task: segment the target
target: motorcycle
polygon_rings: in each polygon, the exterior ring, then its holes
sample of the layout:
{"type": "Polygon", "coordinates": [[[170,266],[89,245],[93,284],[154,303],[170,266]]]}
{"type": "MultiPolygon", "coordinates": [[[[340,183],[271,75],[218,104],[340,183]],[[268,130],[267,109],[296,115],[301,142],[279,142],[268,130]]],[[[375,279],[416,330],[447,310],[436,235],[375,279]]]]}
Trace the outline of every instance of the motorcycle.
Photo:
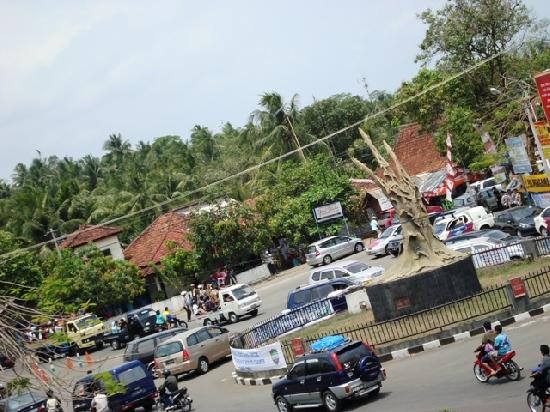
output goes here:
{"type": "Polygon", "coordinates": [[[535,375],[536,372],[538,372],[538,368],[532,370],[531,379],[532,377],[531,385],[527,393],[527,403],[529,407],[532,412],[541,412],[550,411],[550,406],[546,404],[548,399],[550,398],[550,388],[546,390],[541,389],[540,385],[538,384],[537,379],[541,379],[539,375],[535,375]]]}
{"type": "MultiPolygon", "coordinates": [[[[517,353],[514,351],[510,351],[500,358],[497,363],[500,367],[500,371],[493,377],[498,378],[505,377],[512,381],[516,381],[520,379],[522,370],[516,362],[512,360],[517,353]]],[[[481,382],[486,382],[493,376],[490,376],[490,370],[484,366],[481,360],[482,356],[481,352],[476,358],[473,369],[475,377],[481,382]]]]}
{"type": "Polygon", "coordinates": [[[159,394],[156,400],[156,410],[159,412],[172,412],[181,411],[188,412],[192,410],[192,405],[193,401],[189,396],[187,388],[184,387],[174,394],[167,394],[163,389],[159,394]]]}

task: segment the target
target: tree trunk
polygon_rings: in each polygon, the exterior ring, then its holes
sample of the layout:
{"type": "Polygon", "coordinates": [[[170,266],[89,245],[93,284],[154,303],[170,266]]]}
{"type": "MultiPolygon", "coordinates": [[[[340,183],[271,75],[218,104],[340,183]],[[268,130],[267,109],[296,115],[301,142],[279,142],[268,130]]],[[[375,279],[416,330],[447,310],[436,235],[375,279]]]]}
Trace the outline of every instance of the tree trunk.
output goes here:
{"type": "Polygon", "coordinates": [[[296,134],[295,133],[293,126],[288,116],[286,116],[286,119],[289,125],[296,147],[298,151],[299,156],[304,163],[306,160],[305,156],[302,149],[298,138],[296,134]]]}
{"type": "Polygon", "coordinates": [[[383,178],[378,177],[372,170],[355,158],[351,158],[355,165],[365,172],[374,180],[394,206],[402,226],[403,242],[403,252],[397,259],[395,263],[388,272],[388,276],[384,276],[384,280],[388,280],[412,275],[428,268],[443,266],[460,257],[462,255],[447,248],[443,244],[436,240],[432,233],[432,228],[425,207],[422,202],[419,191],[414,180],[407,173],[401,165],[391,147],[384,140],[383,145],[391,160],[391,164],[384,159],[369,137],[363,130],[359,129],[360,134],[378,162],[379,166],[383,173],[383,178]]]}

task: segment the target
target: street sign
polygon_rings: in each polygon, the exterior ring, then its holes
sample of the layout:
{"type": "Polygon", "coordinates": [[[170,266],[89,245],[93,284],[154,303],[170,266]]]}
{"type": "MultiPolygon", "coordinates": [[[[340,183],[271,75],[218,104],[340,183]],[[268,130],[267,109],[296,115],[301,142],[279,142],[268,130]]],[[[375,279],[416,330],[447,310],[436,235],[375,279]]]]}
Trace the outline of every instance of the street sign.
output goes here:
{"type": "Polygon", "coordinates": [[[534,76],[534,78],[542,107],[546,116],[547,121],[550,122],[550,70],[545,72],[534,76]]]}
{"type": "Polygon", "coordinates": [[[291,345],[293,353],[295,357],[303,356],[305,353],[302,340],[301,338],[295,338],[291,340],[291,345]]]}
{"type": "Polygon", "coordinates": [[[544,174],[538,174],[536,175],[523,175],[523,183],[525,188],[528,192],[535,193],[545,193],[550,192],[550,184],[546,175],[544,174]]]}
{"type": "Polygon", "coordinates": [[[314,217],[317,223],[321,223],[330,220],[343,217],[343,212],[342,208],[341,203],[337,201],[332,203],[314,208],[313,211],[314,217]]]}
{"type": "Polygon", "coordinates": [[[514,278],[510,279],[510,283],[512,290],[512,291],[514,298],[517,298],[526,296],[526,291],[525,284],[523,279],[519,277],[514,278]]]}

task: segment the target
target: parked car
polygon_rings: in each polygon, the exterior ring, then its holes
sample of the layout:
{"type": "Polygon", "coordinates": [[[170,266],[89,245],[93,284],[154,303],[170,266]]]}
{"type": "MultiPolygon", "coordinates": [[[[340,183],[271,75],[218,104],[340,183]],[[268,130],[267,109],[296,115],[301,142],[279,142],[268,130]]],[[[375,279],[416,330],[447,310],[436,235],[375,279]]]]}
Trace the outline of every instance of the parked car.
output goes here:
{"type": "Polygon", "coordinates": [[[198,373],[203,374],[207,373],[209,369],[209,365],[226,357],[231,354],[229,337],[229,333],[227,329],[215,326],[208,326],[193,329],[186,331],[175,336],[159,345],[155,350],[154,357],[156,367],[160,369],[168,369],[172,374],[177,375],[196,370],[198,373]]]}
{"type": "Polygon", "coordinates": [[[69,356],[73,356],[77,354],[78,348],[76,344],[67,342],[55,343],[51,342],[49,343],[41,344],[38,346],[34,346],[34,342],[29,345],[31,349],[33,349],[38,359],[43,362],[47,362],[51,359],[54,360],[58,358],[69,356]]]}
{"type": "Polygon", "coordinates": [[[43,394],[33,391],[27,391],[25,392],[17,393],[0,400],[0,411],[5,412],[46,412],[46,405],[47,397],[43,394]]]}
{"type": "MultiPolygon", "coordinates": [[[[124,386],[125,391],[108,397],[110,410],[117,411],[132,411],[140,407],[150,411],[153,408],[157,394],[157,390],[152,375],[146,368],[144,364],[138,361],[132,361],[120,365],[108,371],[114,381],[124,386]]],[[[91,407],[91,401],[94,396],[93,392],[94,386],[103,386],[103,380],[96,375],[87,375],[76,382],[74,387],[72,403],[74,412],[86,411],[90,411],[91,407]]]]}
{"type": "Polygon", "coordinates": [[[455,209],[463,207],[472,207],[477,205],[475,196],[470,193],[466,193],[453,199],[453,208],[455,209]]]}
{"type": "Polygon", "coordinates": [[[434,220],[433,230],[434,236],[440,240],[443,241],[450,237],[456,236],[470,231],[490,229],[495,225],[493,214],[488,212],[481,206],[477,206],[475,207],[458,211],[444,218],[434,220]]]}
{"type": "Polygon", "coordinates": [[[65,331],[68,339],[74,347],[77,353],[82,351],[80,350],[95,348],[100,351],[103,347],[103,337],[104,329],[102,321],[94,314],[84,314],[66,322],[65,327],[65,331]]]}
{"type": "Polygon", "coordinates": [[[389,254],[388,245],[391,241],[398,240],[402,239],[402,225],[397,225],[395,226],[391,226],[382,233],[379,238],[374,240],[368,245],[366,250],[369,255],[385,255],[389,254]]]}
{"type": "Polygon", "coordinates": [[[246,284],[237,284],[227,287],[223,287],[218,291],[219,307],[217,310],[208,312],[203,316],[197,318],[202,321],[204,325],[220,324],[225,322],[232,323],[238,322],[241,317],[249,315],[253,317],[257,316],[258,311],[262,304],[262,301],[254,289],[246,284]]]}
{"type": "Polygon", "coordinates": [[[522,206],[511,208],[495,214],[495,227],[505,232],[519,236],[537,235],[537,230],[535,226],[535,217],[541,213],[541,209],[536,207],[522,206]]]}
{"type": "MultiPolygon", "coordinates": [[[[338,279],[330,280],[323,283],[316,283],[312,285],[300,286],[289,292],[287,299],[287,309],[292,310],[313,302],[319,300],[326,298],[338,291],[345,291],[352,287],[356,287],[356,284],[351,280],[347,278],[342,278],[338,279]]],[[[344,295],[339,295],[330,298],[333,307],[335,311],[347,310],[347,304],[344,295]]]]}
{"type": "Polygon", "coordinates": [[[492,177],[487,179],[475,182],[470,185],[470,191],[484,190],[495,188],[498,190],[502,191],[503,189],[502,184],[497,183],[494,177],[492,177]]]}
{"type": "Polygon", "coordinates": [[[543,211],[538,214],[534,219],[535,227],[536,231],[541,235],[547,237],[550,232],[549,228],[550,218],[550,207],[546,207],[543,211]]]}
{"type": "Polygon", "coordinates": [[[448,245],[449,248],[462,253],[472,254],[473,263],[476,268],[491,266],[504,263],[513,260],[525,259],[525,253],[521,244],[506,245],[505,243],[497,241],[487,237],[480,238],[466,240],[462,242],[452,243],[448,245]]]}
{"type": "Polygon", "coordinates": [[[386,375],[376,354],[370,346],[360,341],[346,341],[341,344],[297,358],[287,375],[272,385],[272,395],[279,412],[289,412],[295,408],[323,406],[330,412],[337,412],[342,408],[342,400],[367,396],[374,396],[378,394],[386,375]]]}
{"type": "MultiPolygon", "coordinates": [[[[391,208],[380,213],[378,217],[378,224],[380,228],[385,229],[393,225],[399,224],[399,219],[395,208],[391,208]]],[[[441,206],[433,205],[427,205],[425,207],[428,214],[437,213],[443,212],[443,208],[441,206]]]]}
{"type": "Polygon", "coordinates": [[[458,236],[447,239],[443,242],[447,245],[454,243],[463,242],[467,240],[473,240],[473,239],[485,237],[495,241],[502,242],[507,245],[517,243],[521,241],[522,239],[516,236],[511,235],[507,233],[497,229],[490,229],[488,230],[484,230],[474,231],[458,236]]]}
{"type": "Polygon", "coordinates": [[[364,250],[364,244],[362,240],[356,237],[340,236],[332,236],[311,244],[308,247],[306,253],[306,261],[309,265],[314,266],[321,264],[329,264],[333,261],[344,256],[354,253],[358,253],[364,250]]]}
{"type": "Polygon", "coordinates": [[[476,193],[476,205],[483,207],[487,210],[491,212],[497,211],[501,209],[501,205],[500,205],[497,197],[495,194],[495,190],[500,190],[496,188],[490,188],[486,189],[483,189],[476,193]]]}
{"type": "Polygon", "coordinates": [[[123,359],[126,362],[136,360],[140,360],[143,364],[148,365],[153,361],[155,348],[162,342],[174,336],[187,330],[187,328],[180,327],[174,328],[129,342],[124,352],[123,359]]]}
{"type": "Polygon", "coordinates": [[[324,282],[328,280],[344,278],[351,279],[355,284],[360,284],[365,281],[381,275],[384,273],[384,268],[376,266],[370,266],[356,260],[345,260],[336,264],[332,264],[328,266],[311,270],[310,274],[309,283],[314,284],[320,282],[324,282]]]}
{"type": "Polygon", "coordinates": [[[156,313],[154,309],[148,308],[142,308],[129,312],[127,315],[128,330],[130,335],[133,337],[137,336],[142,337],[152,334],[156,332],[156,313]]]}

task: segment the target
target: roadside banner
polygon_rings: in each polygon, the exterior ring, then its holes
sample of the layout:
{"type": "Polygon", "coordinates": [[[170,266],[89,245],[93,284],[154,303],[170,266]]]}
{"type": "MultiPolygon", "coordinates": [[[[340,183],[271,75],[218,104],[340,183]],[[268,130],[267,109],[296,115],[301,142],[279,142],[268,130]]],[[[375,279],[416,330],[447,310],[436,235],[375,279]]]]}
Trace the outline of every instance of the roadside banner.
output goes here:
{"type": "Polygon", "coordinates": [[[550,192],[550,184],[546,175],[544,174],[538,174],[536,175],[523,175],[523,183],[525,188],[528,192],[535,193],[545,193],[550,192]]]}
{"type": "Polygon", "coordinates": [[[287,365],[280,342],[271,344],[253,349],[239,349],[231,348],[232,360],[236,370],[243,372],[252,372],[273,370],[286,369],[287,365]]]}
{"type": "Polygon", "coordinates": [[[505,140],[509,155],[513,166],[513,170],[515,174],[530,174],[532,171],[531,165],[525,148],[524,139],[521,137],[510,137],[505,140]]]}
{"type": "Polygon", "coordinates": [[[536,121],[538,122],[534,122],[534,126],[538,141],[539,141],[542,151],[545,159],[550,159],[550,133],[547,126],[545,122],[541,121],[536,121]]]}
{"type": "Polygon", "coordinates": [[[541,103],[543,109],[546,116],[547,122],[550,122],[550,71],[546,71],[546,72],[535,75],[534,78],[541,103]]]}
{"type": "Polygon", "coordinates": [[[550,193],[531,193],[531,197],[535,205],[540,208],[545,208],[550,206],[550,193]]]}
{"type": "Polygon", "coordinates": [[[343,217],[343,212],[341,203],[337,201],[326,205],[315,207],[313,210],[314,217],[317,223],[321,223],[330,220],[343,217]]]}

